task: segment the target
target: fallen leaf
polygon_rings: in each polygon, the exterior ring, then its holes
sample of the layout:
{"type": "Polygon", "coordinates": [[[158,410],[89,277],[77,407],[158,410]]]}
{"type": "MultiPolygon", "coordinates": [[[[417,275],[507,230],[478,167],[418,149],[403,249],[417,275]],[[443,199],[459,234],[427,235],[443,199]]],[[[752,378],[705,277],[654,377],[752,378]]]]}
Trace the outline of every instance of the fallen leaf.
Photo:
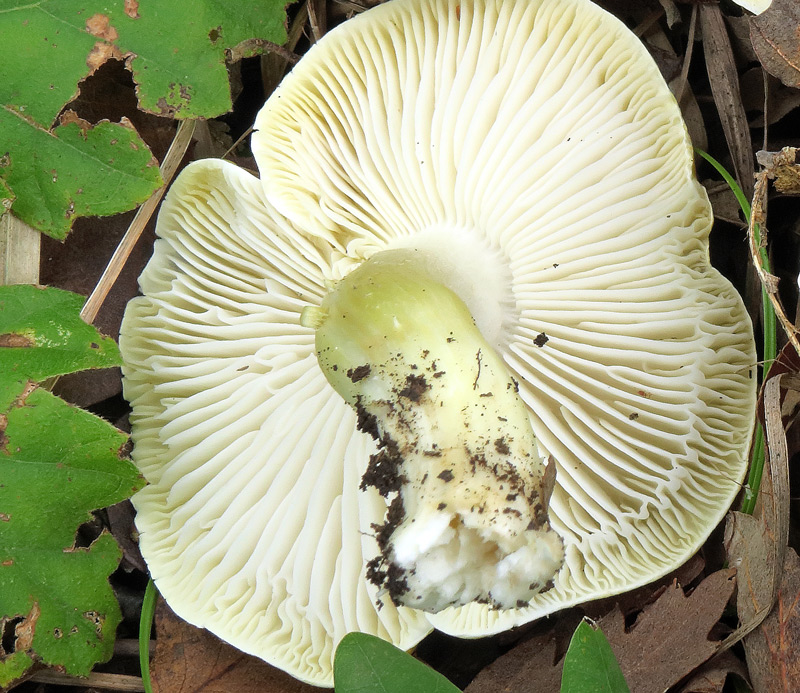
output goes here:
{"type": "Polygon", "coordinates": [[[717,655],[704,664],[701,668],[697,670],[680,690],[680,693],[721,693],[729,674],[733,673],[746,680],[748,676],[745,664],[728,650],[717,655]]]}
{"type": "MultiPolygon", "coordinates": [[[[571,638],[583,615],[576,610],[562,613],[547,630],[526,638],[482,670],[466,689],[465,693],[518,693],[522,691],[556,691],[560,689],[564,655],[571,638]]],[[[688,584],[696,579],[705,565],[702,556],[696,553],[693,557],[668,576],[657,582],[626,593],[593,602],[582,607],[583,614],[596,621],[616,606],[623,615],[640,611],[643,605],[655,601],[674,580],[680,584],[688,584]]]]}
{"type": "Polygon", "coordinates": [[[750,19],[750,38],[759,60],[767,71],[778,78],[785,85],[796,88],[800,87],[800,4],[795,0],[774,0],[764,13],[750,19]]]}
{"type": "MultiPolygon", "coordinates": [[[[465,693],[519,693],[523,691],[558,691],[561,683],[563,660],[558,660],[559,648],[558,637],[555,632],[550,631],[537,635],[521,643],[481,671],[465,690],[465,693]]],[[[581,620],[579,618],[570,620],[573,625],[581,620]]]]}
{"type": "Polygon", "coordinates": [[[651,605],[644,610],[630,630],[626,632],[624,615],[616,609],[605,617],[598,624],[606,635],[618,660],[630,690],[639,693],[660,693],[677,683],[713,655],[720,643],[709,639],[709,634],[719,620],[735,586],[735,570],[729,569],[718,571],[707,577],[688,597],[675,582],[651,605]]]}
{"type": "Polygon", "coordinates": [[[196,628],[176,617],[163,600],[159,600],[156,612],[156,642],[154,659],[151,663],[151,675],[154,693],[298,693],[319,693],[320,689],[301,682],[280,670],[227,644],[205,630],[196,628]]]}
{"type": "Polygon", "coordinates": [[[746,116],[742,103],[737,71],[730,42],[719,5],[701,4],[699,10],[705,58],[712,92],[731,155],[736,177],[747,198],[752,198],[754,162],[750,133],[746,116]]]}
{"type": "Polygon", "coordinates": [[[774,608],[767,618],[745,639],[749,672],[755,691],[782,691],[793,693],[800,690],[800,613],[797,608],[800,603],[800,559],[795,551],[789,547],[786,553],[782,578],[774,608]]]}
{"type": "Polygon", "coordinates": [[[797,159],[797,147],[784,147],[780,152],[758,151],[757,156],[758,163],[764,167],[767,177],[774,181],[774,186],[779,192],[796,195],[800,193],[800,164],[796,163],[797,159]]]}

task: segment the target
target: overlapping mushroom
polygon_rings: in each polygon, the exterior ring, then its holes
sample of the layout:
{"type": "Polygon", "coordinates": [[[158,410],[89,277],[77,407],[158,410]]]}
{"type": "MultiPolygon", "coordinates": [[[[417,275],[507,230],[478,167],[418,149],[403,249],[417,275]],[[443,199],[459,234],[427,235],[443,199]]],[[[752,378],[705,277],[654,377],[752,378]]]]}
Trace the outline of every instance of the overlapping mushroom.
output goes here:
{"type": "MultiPolygon", "coordinates": [[[[162,206],[154,255],[140,280],[143,296],[129,303],[121,332],[126,397],[131,401],[135,460],[150,484],[134,497],[142,552],[161,593],[180,616],[311,683],[330,686],[334,646],[349,630],[373,633],[409,649],[434,627],[464,638],[494,633],[575,604],[629,590],[664,575],[694,553],[731,505],[745,472],[754,402],[756,358],[749,321],[736,291],[709,263],[707,239],[712,219],[706,195],[694,177],[691,148],[676,104],[643,46],[620,22],[585,0],[394,0],[347,21],[314,46],[265,104],[252,141],[261,179],[223,161],[197,161],[182,173],[162,206]],[[564,562],[552,588],[528,594],[522,604],[436,601],[432,613],[397,604],[374,563],[393,496],[363,478],[385,441],[326,379],[315,344],[316,321],[308,319],[345,276],[382,258],[395,257],[463,302],[525,406],[539,450],[517,462],[548,486],[540,468],[551,456],[558,470],[549,510],[550,525],[563,540],[564,562]]],[[[350,373],[353,384],[371,374],[364,369],[350,373]]],[[[464,571],[481,569],[483,556],[464,571]]]]}

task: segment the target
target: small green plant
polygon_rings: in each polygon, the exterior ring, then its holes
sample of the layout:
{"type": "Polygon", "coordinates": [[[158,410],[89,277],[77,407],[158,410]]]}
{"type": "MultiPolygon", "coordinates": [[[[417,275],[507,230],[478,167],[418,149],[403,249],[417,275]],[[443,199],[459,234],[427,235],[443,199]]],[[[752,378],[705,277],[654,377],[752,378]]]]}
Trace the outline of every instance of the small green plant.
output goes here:
{"type": "MultiPolygon", "coordinates": [[[[761,423],[757,422],[752,448],[750,468],[741,511],[750,514],[754,511],[763,473],[765,458],[764,433],[761,423]]],[[[775,311],[769,299],[766,288],[762,286],[763,373],[765,376],[777,355],[777,319],[775,311]]],[[[698,155],[710,163],[732,190],[749,226],[751,218],[751,206],[739,185],[721,163],[702,150],[695,149],[698,155]]],[[[771,268],[767,250],[762,240],[759,226],[756,222],[753,226],[754,241],[758,250],[761,266],[764,271],[771,273],[771,268]]]]}
{"type": "MultiPolygon", "coordinates": [[[[409,654],[374,636],[360,633],[350,633],[343,638],[336,651],[334,665],[335,693],[453,693],[459,690],[443,676],[409,654]]],[[[574,633],[564,660],[561,693],[630,693],[629,689],[609,643],[600,629],[584,619],[574,633]]]]}
{"type": "Polygon", "coordinates": [[[362,633],[349,633],[340,642],[335,653],[334,668],[335,693],[458,693],[459,689],[440,674],[412,656],[378,637],[362,633]]]}
{"type": "Polygon", "coordinates": [[[600,628],[585,619],[577,626],[565,656],[560,693],[630,693],[623,674],[609,643],[600,628]]]}

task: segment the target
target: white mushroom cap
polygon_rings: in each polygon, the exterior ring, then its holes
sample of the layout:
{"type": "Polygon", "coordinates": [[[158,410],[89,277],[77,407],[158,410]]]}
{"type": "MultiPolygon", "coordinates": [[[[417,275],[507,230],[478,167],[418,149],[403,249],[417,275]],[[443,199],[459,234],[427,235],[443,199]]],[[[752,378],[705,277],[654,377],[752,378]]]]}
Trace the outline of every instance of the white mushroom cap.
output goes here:
{"type": "Polygon", "coordinates": [[[769,8],[773,0],[733,0],[736,4],[756,15],[761,14],[769,8]]]}
{"type": "Polygon", "coordinates": [[[200,161],[182,174],[162,208],[154,257],[140,280],[144,295],[130,304],[122,328],[126,396],[133,402],[134,459],[152,484],[135,496],[142,551],[160,590],[177,614],[309,682],[331,686],[333,647],[349,629],[374,633],[408,649],[433,627],[468,638],[497,632],[574,604],[632,589],[668,573],[695,552],[732,503],[744,475],[755,399],[755,352],[749,320],[734,288],[709,265],[707,238],[712,219],[706,195],[694,178],[691,149],[677,105],[642,45],[621,23],[585,0],[393,0],[343,24],[314,46],[259,114],[253,145],[264,184],[226,163],[200,161]],[[566,562],[552,589],[535,597],[526,608],[498,611],[477,603],[431,615],[395,606],[365,580],[365,561],[376,553],[370,525],[382,522],[387,502],[376,493],[357,490],[375,442],[357,429],[355,416],[324,378],[314,352],[314,332],[298,323],[303,306],[320,304],[328,281],[341,278],[366,259],[387,249],[403,249],[461,297],[519,385],[541,449],[557,461],[557,478],[550,508],[551,525],[564,539],[566,562]]]}

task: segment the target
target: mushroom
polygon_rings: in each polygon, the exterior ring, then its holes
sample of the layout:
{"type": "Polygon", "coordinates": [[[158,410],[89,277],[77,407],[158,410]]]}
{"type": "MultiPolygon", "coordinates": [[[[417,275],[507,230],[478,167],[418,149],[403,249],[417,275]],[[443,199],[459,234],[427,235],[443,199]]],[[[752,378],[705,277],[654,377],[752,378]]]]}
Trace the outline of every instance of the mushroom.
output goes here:
{"type": "MultiPolygon", "coordinates": [[[[755,404],[755,352],[750,323],[737,292],[708,262],[708,237],[712,218],[706,194],[694,177],[692,152],[677,105],[643,46],[619,21],[585,0],[393,0],[349,20],[318,42],[285,79],[260,112],[252,144],[261,179],[221,160],[195,162],[180,175],[161,209],[153,258],[139,280],[143,295],[129,303],[121,331],[126,396],[132,403],[134,459],[150,483],[134,497],[141,548],[158,588],[177,614],[312,684],[331,686],[334,645],[350,630],[372,633],[408,650],[434,627],[456,636],[477,637],[508,629],[571,605],[633,589],[665,575],[694,553],[730,507],[744,475],[755,404]],[[402,434],[392,407],[416,381],[419,402],[499,416],[487,396],[481,407],[467,396],[477,374],[479,349],[495,385],[517,384],[500,406],[510,408],[513,428],[472,430],[453,414],[475,445],[509,436],[526,441],[514,455],[524,488],[546,500],[556,467],[548,522],[539,516],[529,543],[549,546],[550,564],[527,591],[499,594],[483,552],[449,577],[427,551],[427,537],[448,556],[449,529],[484,540],[468,509],[437,516],[446,484],[422,469],[438,470],[434,437],[403,458],[399,481],[380,486],[395,466],[378,460],[402,434]],[[361,286],[392,297],[382,282],[421,287],[448,303],[444,312],[422,298],[419,313],[395,295],[383,315],[362,301],[361,286]],[[373,359],[364,332],[371,325],[386,338],[404,315],[414,324],[392,363],[390,346],[373,359]],[[458,399],[427,389],[432,357],[462,371],[458,399]],[[424,332],[427,326],[453,331],[471,348],[451,352],[424,332]],[[391,568],[418,579],[406,589],[388,576],[391,568]],[[398,496],[404,500],[401,518],[387,516],[398,496]],[[419,535],[408,529],[416,518],[431,530],[419,535]],[[442,574],[450,586],[437,592],[434,584],[442,574]]],[[[427,410],[408,409],[417,427],[403,442],[420,443],[426,426],[450,430],[427,410]]],[[[471,494],[462,456],[453,468],[471,494]]],[[[497,476],[487,494],[512,494],[497,476]]]]}
{"type": "Polygon", "coordinates": [[[764,12],[771,6],[773,0],[734,0],[734,2],[743,8],[756,15],[762,14],[764,12]]]}

